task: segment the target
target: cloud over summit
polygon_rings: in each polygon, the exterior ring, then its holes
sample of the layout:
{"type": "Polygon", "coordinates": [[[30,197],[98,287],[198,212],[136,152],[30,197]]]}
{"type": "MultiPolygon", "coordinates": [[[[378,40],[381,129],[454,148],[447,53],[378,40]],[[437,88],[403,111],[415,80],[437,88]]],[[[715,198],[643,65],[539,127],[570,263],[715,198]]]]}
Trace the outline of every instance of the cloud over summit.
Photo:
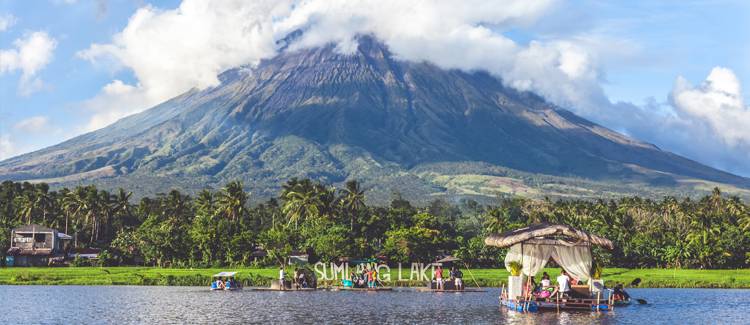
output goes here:
{"type": "Polygon", "coordinates": [[[291,46],[291,50],[335,42],[342,53],[354,50],[356,34],[371,34],[387,44],[399,59],[432,62],[442,67],[469,70],[486,70],[502,79],[509,86],[538,93],[552,102],[606,126],[702,161],[702,154],[713,151],[712,164],[738,172],[750,172],[750,168],[733,167],[747,144],[747,109],[741,97],[740,85],[729,69],[714,70],[703,85],[693,86],[681,79],[677,81],[669,105],[643,106],[611,102],[602,88],[604,69],[601,62],[618,53],[612,47],[634,45],[626,41],[594,37],[582,30],[570,35],[532,39],[522,45],[506,35],[508,31],[532,26],[557,9],[557,0],[519,1],[396,1],[392,0],[370,1],[318,0],[296,1],[208,1],[184,0],[177,9],[165,10],[150,6],[139,9],[130,19],[127,26],[113,37],[110,43],[94,44],[79,53],[79,57],[95,62],[107,59],[132,72],[137,81],[131,84],[116,80],[103,88],[100,95],[86,102],[86,106],[95,112],[86,130],[102,127],[122,117],[142,110],[193,88],[207,88],[218,84],[217,75],[226,69],[253,64],[277,54],[277,41],[295,30],[305,31],[291,46]],[[697,151],[696,147],[705,147],[707,151],[697,151]],[[112,92],[113,86],[124,92],[112,92]],[[697,127],[689,132],[685,127],[697,127]]]}

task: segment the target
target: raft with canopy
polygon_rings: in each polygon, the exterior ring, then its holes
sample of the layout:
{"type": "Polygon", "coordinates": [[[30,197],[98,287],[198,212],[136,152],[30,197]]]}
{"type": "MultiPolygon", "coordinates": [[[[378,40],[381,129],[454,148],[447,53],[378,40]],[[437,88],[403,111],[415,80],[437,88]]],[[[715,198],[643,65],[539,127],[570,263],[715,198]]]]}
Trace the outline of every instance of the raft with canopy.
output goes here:
{"type": "Polygon", "coordinates": [[[221,290],[225,290],[229,291],[241,289],[240,283],[236,281],[235,276],[238,272],[221,272],[213,275],[213,279],[211,283],[211,291],[221,290]]]}
{"type": "Polygon", "coordinates": [[[511,273],[514,266],[520,265],[520,274],[509,276],[507,291],[504,287],[501,294],[501,303],[512,309],[522,311],[533,311],[546,308],[561,309],[611,310],[614,305],[609,290],[605,290],[601,279],[592,279],[594,265],[591,249],[593,245],[613,250],[613,245],[610,240],[566,225],[541,223],[499,234],[493,234],[484,239],[486,245],[509,249],[505,259],[506,269],[511,273]],[[570,297],[564,297],[556,290],[555,296],[539,297],[523,287],[530,287],[530,277],[535,276],[545,267],[549,260],[552,260],[566,271],[571,277],[589,284],[583,285],[571,285],[570,297]]]}

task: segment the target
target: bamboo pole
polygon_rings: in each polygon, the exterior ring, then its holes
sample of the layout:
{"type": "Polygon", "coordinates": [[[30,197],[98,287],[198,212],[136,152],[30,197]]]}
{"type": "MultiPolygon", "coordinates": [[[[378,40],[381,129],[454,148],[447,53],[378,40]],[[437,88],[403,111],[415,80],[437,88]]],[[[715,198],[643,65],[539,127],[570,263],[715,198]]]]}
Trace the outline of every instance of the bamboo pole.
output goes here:
{"type": "Polygon", "coordinates": [[[601,292],[599,292],[601,291],[597,292],[596,309],[597,312],[599,312],[600,300],[601,292]]]}
{"type": "Polygon", "coordinates": [[[556,305],[557,311],[559,314],[560,308],[559,304],[560,298],[560,293],[558,288],[556,296],[556,305]]]}
{"type": "Polygon", "coordinates": [[[476,280],[473,275],[473,274],[468,266],[468,264],[464,262],[464,264],[473,281],[477,287],[478,289],[482,289],[481,288],[476,280]]]}

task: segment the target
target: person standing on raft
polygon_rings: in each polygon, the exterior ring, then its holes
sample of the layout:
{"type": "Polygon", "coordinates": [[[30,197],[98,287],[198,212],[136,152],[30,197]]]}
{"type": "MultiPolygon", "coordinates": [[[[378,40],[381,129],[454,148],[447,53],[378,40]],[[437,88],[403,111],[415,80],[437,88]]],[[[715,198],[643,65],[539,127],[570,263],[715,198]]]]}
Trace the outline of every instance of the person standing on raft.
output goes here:
{"type": "Polygon", "coordinates": [[[458,290],[464,290],[463,285],[462,278],[463,274],[462,273],[457,267],[453,266],[451,272],[451,276],[454,280],[455,289],[458,290]]]}
{"type": "Polygon", "coordinates": [[[437,290],[444,290],[443,280],[442,275],[442,271],[443,271],[441,266],[438,266],[434,274],[436,281],[437,290]]]}
{"type": "Polygon", "coordinates": [[[280,290],[285,290],[285,275],[286,277],[285,271],[283,265],[282,265],[279,270],[279,280],[280,290]]]}

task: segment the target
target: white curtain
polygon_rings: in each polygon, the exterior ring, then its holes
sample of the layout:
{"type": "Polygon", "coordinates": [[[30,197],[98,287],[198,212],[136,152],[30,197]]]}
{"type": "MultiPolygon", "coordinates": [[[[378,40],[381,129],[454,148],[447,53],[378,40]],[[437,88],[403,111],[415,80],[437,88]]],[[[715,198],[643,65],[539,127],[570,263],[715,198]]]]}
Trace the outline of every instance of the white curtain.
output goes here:
{"type": "Polygon", "coordinates": [[[554,252],[554,246],[544,245],[524,244],[522,248],[520,243],[512,246],[506,255],[505,260],[505,265],[507,270],[510,271],[509,263],[513,261],[516,261],[523,264],[522,273],[527,276],[533,276],[543,269],[554,252]]]}
{"type": "Polygon", "coordinates": [[[580,281],[584,282],[589,280],[592,263],[592,258],[590,250],[588,246],[554,246],[555,252],[552,258],[571,275],[580,281]]]}
{"type": "Polygon", "coordinates": [[[573,276],[581,281],[588,281],[592,263],[592,258],[588,246],[560,246],[529,244],[523,244],[523,248],[520,243],[512,246],[506,255],[505,260],[506,269],[510,271],[509,263],[513,261],[517,261],[523,264],[522,273],[527,276],[534,276],[544,268],[550,258],[554,259],[559,265],[573,276]]]}

